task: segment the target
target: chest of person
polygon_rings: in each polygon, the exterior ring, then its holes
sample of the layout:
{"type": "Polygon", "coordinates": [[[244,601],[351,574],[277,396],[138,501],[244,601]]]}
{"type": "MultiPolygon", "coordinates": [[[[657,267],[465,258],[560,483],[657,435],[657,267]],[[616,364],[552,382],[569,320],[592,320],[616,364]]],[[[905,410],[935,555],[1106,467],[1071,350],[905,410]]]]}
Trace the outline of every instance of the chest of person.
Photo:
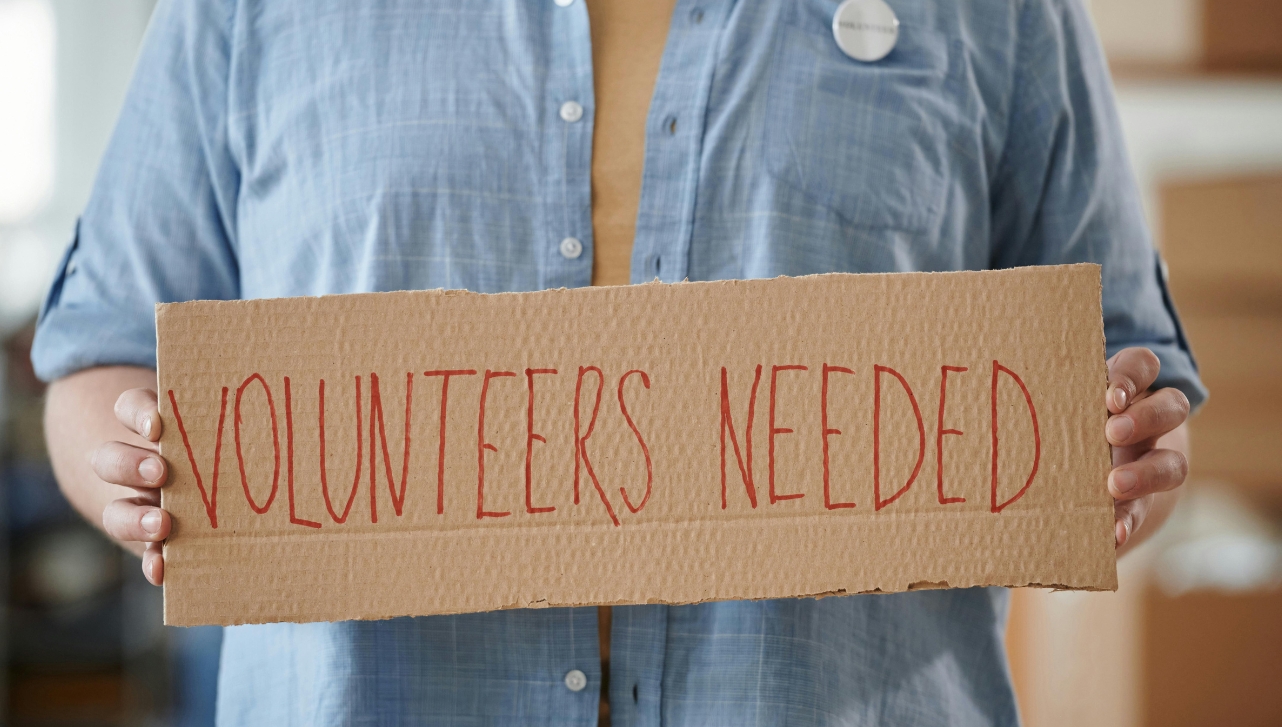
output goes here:
{"type": "MultiPolygon", "coordinates": [[[[583,1],[492,0],[465,4],[382,0],[368,3],[245,4],[234,18],[227,140],[241,172],[236,241],[243,264],[379,269],[375,280],[351,283],[350,290],[433,285],[495,290],[586,284],[582,264],[590,275],[594,95],[590,19],[583,1]],[[389,260],[414,273],[404,280],[372,263],[389,260]]],[[[902,27],[894,50],[878,62],[860,62],[845,55],[832,38],[833,0],[706,2],[677,1],[646,121],[645,164],[633,260],[634,280],[860,270],[963,267],[969,252],[955,230],[975,227],[948,217],[984,215],[987,177],[997,158],[987,63],[965,40],[966,8],[922,0],[895,0],[902,27]]]]}

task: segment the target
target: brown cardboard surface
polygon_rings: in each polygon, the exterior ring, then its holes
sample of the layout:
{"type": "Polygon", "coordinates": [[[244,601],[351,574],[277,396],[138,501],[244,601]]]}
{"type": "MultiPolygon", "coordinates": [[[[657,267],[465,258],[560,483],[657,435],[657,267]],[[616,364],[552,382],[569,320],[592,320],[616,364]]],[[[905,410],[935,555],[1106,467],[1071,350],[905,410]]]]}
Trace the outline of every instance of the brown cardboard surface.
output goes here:
{"type": "Polygon", "coordinates": [[[1113,589],[1116,583],[1108,446],[1103,437],[1105,374],[1098,266],[1079,265],[982,272],[822,276],[483,295],[456,291],[424,291],[273,300],[180,303],[156,307],[163,453],[172,466],[162,503],[175,517],[166,547],[165,623],[182,625],[359,619],[581,604],[674,603],[986,585],[1113,589]]]}

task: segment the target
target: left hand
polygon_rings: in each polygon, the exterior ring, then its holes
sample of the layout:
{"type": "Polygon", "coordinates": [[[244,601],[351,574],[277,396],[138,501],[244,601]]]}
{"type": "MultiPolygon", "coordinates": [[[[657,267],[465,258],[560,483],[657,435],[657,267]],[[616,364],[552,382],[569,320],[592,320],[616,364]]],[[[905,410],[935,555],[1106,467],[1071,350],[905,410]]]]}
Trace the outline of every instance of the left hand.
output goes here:
{"type": "Polygon", "coordinates": [[[1186,455],[1177,449],[1159,447],[1159,439],[1177,430],[1185,423],[1190,411],[1189,401],[1181,391],[1173,388],[1149,390],[1160,370],[1160,362],[1153,352],[1145,348],[1128,348],[1120,351],[1107,361],[1109,385],[1106,394],[1107,407],[1110,414],[1106,424],[1106,437],[1112,447],[1112,469],[1108,481],[1109,490],[1115,500],[1115,529],[1116,545],[1119,549],[1132,539],[1150,513],[1160,493],[1168,492],[1182,485],[1187,475],[1188,465],[1186,455]]]}

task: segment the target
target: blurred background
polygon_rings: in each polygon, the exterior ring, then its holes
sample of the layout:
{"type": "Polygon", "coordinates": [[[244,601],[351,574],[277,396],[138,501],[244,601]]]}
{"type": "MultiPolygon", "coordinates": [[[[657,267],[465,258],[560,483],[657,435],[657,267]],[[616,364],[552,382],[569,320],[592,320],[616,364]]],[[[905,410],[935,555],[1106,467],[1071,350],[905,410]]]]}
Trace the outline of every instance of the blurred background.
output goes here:
{"type": "MultiPolygon", "coordinates": [[[[1193,422],[1193,472],[1184,501],[1165,531],[1121,562],[1118,593],[1014,592],[1007,647],[1027,726],[1282,725],[1282,109],[1282,0],[1090,0],[1112,68],[1129,150],[1172,289],[1213,398],[1193,422]]],[[[154,0],[0,0],[0,439],[0,582],[7,584],[0,610],[0,648],[6,668],[0,681],[0,723],[15,725],[211,725],[220,636],[217,629],[169,629],[160,625],[160,592],[145,585],[133,556],[124,555],[74,515],[57,490],[46,460],[40,427],[41,389],[27,359],[35,313],[90,189],[99,157],[110,134],[154,0]]]]}
{"type": "Polygon", "coordinates": [[[1015,590],[1007,646],[1023,716],[1028,727],[1091,726],[1282,725],[1282,412],[1282,0],[1091,0],[1090,5],[1113,72],[1126,139],[1157,244],[1166,258],[1171,291],[1212,398],[1192,421],[1192,473],[1179,509],[1161,533],[1119,562],[1120,589],[1114,594],[1015,590]]]}
{"type": "Polygon", "coordinates": [[[154,0],[0,0],[0,415],[0,579],[5,597],[0,607],[0,647],[5,667],[0,683],[0,725],[211,725],[220,635],[219,629],[174,629],[161,626],[161,593],[143,580],[136,558],[119,550],[74,513],[58,491],[47,461],[41,431],[42,385],[34,378],[28,356],[35,314],[91,187],[98,163],[117,116],[154,0]]]}

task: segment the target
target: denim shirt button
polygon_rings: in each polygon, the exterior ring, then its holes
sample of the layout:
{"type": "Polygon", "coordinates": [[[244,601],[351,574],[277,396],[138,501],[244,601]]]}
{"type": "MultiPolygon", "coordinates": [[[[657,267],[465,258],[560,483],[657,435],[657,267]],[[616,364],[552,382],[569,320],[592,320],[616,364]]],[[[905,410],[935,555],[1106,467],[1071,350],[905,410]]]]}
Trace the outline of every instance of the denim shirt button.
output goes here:
{"type": "Polygon", "coordinates": [[[565,122],[572,123],[579,121],[583,115],[583,107],[578,103],[574,101],[566,101],[560,108],[560,116],[565,122]]]}
{"type": "Polygon", "coordinates": [[[567,237],[560,242],[559,249],[560,253],[564,258],[573,260],[579,258],[583,250],[582,244],[577,238],[571,237],[567,237]]]}
{"type": "Polygon", "coordinates": [[[581,670],[575,669],[566,673],[564,680],[566,687],[573,692],[581,692],[587,685],[587,677],[581,670]]]}

